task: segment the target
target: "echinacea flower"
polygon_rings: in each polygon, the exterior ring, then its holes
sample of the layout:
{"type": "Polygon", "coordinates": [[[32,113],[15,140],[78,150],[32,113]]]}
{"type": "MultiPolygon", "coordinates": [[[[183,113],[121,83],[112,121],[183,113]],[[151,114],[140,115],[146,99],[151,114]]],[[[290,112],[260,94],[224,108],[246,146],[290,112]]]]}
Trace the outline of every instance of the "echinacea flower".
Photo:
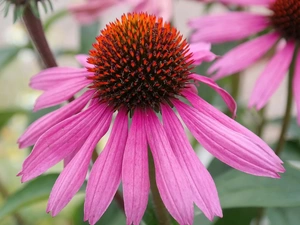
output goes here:
{"type": "Polygon", "coordinates": [[[190,72],[193,61],[209,60],[214,55],[208,52],[209,45],[204,45],[195,56],[190,52],[188,43],[175,28],[152,15],[141,13],[122,15],[121,20],[117,20],[106,27],[97,38],[88,58],[82,55],[77,57],[85,68],[80,69],[61,67],[47,69],[32,78],[30,86],[45,91],[37,100],[33,110],[37,110],[59,104],[69,99],[82,89],[87,88],[84,93],[73,101],[39,119],[28,128],[18,141],[21,148],[35,144],[31,153],[25,161],[21,172],[22,182],[35,178],[62,160],[65,160],[65,167],[58,178],[50,195],[47,211],[55,216],[64,208],[84,183],[95,146],[108,130],[114,113],[116,117],[107,143],[92,167],[87,183],[84,211],[84,218],[93,224],[103,215],[122,181],[125,210],[128,224],[139,225],[147,205],[149,191],[148,154],[148,145],[154,160],[157,186],[162,199],[170,214],[182,225],[193,224],[193,202],[197,205],[210,220],[215,216],[223,216],[216,188],[211,176],[198,159],[188,140],[181,123],[173,109],[177,110],[183,121],[197,140],[210,152],[222,161],[235,168],[254,175],[278,178],[278,172],[284,172],[282,162],[260,138],[206,102],[196,94],[194,82],[199,81],[216,90],[235,115],[236,105],[230,95],[210,79],[190,72]],[[160,121],[158,113],[163,117],[160,121]]]}
{"type": "Polygon", "coordinates": [[[274,55],[268,63],[266,67],[258,79],[253,90],[249,103],[249,107],[254,107],[258,110],[265,106],[284,78],[287,72],[291,67],[294,53],[296,55],[293,82],[293,91],[298,113],[298,122],[300,125],[300,58],[296,46],[300,39],[300,2],[297,0],[220,0],[219,2],[243,6],[262,5],[271,12],[266,15],[250,12],[230,12],[220,15],[205,16],[190,21],[189,25],[197,31],[191,36],[191,42],[205,41],[213,43],[218,43],[237,40],[241,40],[250,36],[257,35],[259,36],[244,43],[231,50],[212,65],[208,71],[210,74],[215,73],[213,79],[219,79],[235,73],[239,72],[252,65],[265,55],[272,47],[276,46],[274,55]]]}
{"type": "Polygon", "coordinates": [[[172,11],[172,0],[162,0],[164,1],[158,0],[86,0],[86,2],[79,4],[70,6],[69,9],[70,11],[81,24],[89,24],[97,20],[102,13],[113,6],[117,5],[121,3],[128,3],[132,9],[133,12],[147,12],[151,14],[155,14],[156,16],[161,17],[168,21],[171,19],[172,11]]]}

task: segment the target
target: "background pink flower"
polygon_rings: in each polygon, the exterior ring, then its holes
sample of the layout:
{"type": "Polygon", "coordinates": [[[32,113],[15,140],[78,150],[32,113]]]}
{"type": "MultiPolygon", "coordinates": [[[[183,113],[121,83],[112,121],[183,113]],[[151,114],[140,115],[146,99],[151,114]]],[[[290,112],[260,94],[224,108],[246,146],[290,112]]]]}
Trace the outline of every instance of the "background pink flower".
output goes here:
{"type": "Polygon", "coordinates": [[[296,44],[300,37],[299,30],[296,28],[300,26],[299,13],[299,2],[295,0],[221,0],[222,3],[235,4],[242,6],[250,5],[263,5],[271,12],[267,15],[248,12],[231,12],[218,15],[204,16],[196,19],[190,20],[189,26],[195,30],[191,37],[191,41],[197,43],[198,41],[203,42],[220,43],[230,41],[242,40],[253,35],[258,35],[258,37],[239,45],[220,58],[212,65],[208,71],[210,74],[214,73],[213,79],[219,79],[241,71],[252,65],[261,58],[281,40],[284,40],[284,44],[276,47],[274,55],[258,79],[251,96],[249,103],[249,107],[254,107],[258,110],[265,106],[269,99],[277,89],[291,66],[294,53],[296,57],[293,85],[294,98],[296,102],[298,114],[298,122],[300,125],[300,56],[296,50],[296,44]],[[259,35],[264,30],[263,34],[259,35]]]}

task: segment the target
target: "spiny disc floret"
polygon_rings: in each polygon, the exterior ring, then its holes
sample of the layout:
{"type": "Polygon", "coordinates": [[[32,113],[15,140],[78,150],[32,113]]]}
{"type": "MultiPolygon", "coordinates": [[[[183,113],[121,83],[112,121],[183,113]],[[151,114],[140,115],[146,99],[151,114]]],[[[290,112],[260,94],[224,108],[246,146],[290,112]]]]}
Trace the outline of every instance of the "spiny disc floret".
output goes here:
{"type": "Polygon", "coordinates": [[[95,74],[88,78],[93,80],[93,85],[89,88],[96,88],[100,101],[104,101],[113,106],[115,110],[125,106],[130,112],[138,107],[143,108],[151,107],[156,111],[160,109],[160,104],[170,102],[169,99],[179,95],[181,91],[186,85],[191,68],[192,62],[187,43],[176,29],[172,27],[169,23],[163,23],[162,19],[158,19],[154,16],[143,13],[122,15],[121,21],[117,20],[113,23],[108,24],[105,29],[101,31],[101,35],[95,39],[98,41],[93,45],[94,49],[90,51],[90,57],[87,61],[94,65],[94,68],[87,69],[95,74]]]}
{"type": "Polygon", "coordinates": [[[298,0],[276,0],[271,6],[272,11],[273,9],[273,14],[270,18],[273,25],[287,40],[292,39],[300,41],[300,1],[298,0]]]}

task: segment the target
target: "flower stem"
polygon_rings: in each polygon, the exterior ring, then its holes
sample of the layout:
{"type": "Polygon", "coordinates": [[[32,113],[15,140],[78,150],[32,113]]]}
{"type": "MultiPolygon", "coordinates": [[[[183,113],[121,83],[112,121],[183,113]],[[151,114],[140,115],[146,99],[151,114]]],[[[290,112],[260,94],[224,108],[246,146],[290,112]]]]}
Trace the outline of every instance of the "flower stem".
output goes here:
{"type": "Polygon", "coordinates": [[[231,79],[231,94],[233,98],[237,101],[239,99],[237,99],[239,95],[240,85],[240,73],[237,73],[233,75],[231,79]]]}
{"type": "Polygon", "coordinates": [[[154,204],[155,207],[154,207],[158,221],[158,225],[171,225],[170,215],[169,214],[161,198],[158,190],[156,181],[155,176],[155,168],[152,153],[151,155],[151,151],[148,151],[149,164],[150,182],[151,191],[154,204]]]}
{"type": "Polygon", "coordinates": [[[276,154],[279,155],[282,153],[286,138],[286,134],[290,123],[292,106],[293,97],[292,84],[295,68],[295,63],[296,53],[295,53],[290,67],[288,79],[288,87],[287,92],[288,90],[287,96],[286,107],[281,130],[278,143],[276,148],[275,151],[276,154]]]}
{"type": "Polygon", "coordinates": [[[26,7],[26,8],[23,15],[23,19],[24,23],[33,43],[40,56],[42,61],[44,64],[46,68],[54,67],[58,66],[57,65],[56,61],[46,39],[43,27],[41,22],[40,19],[35,16],[32,11],[30,7],[26,7]]]}
{"type": "Polygon", "coordinates": [[[265,114],[266,108],[266,106],[262,108],[258,113],[260,118],[258,119],[260,119],[259,123],[257,127],[257,131],[256,132],[257,136],[261,137],[263,133],[264,129],[265,126],[267,121],[266,120],[265,114]]]}

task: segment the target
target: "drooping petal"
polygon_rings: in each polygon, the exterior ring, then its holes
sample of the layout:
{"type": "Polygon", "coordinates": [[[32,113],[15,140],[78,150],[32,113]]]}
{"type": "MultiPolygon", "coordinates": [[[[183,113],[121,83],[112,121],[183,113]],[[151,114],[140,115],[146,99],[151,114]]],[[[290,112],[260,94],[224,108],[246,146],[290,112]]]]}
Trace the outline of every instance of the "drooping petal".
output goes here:
{"type": "Polygon", "coordinates": [[[277,89],[284,78],[292,61],[293,53],[295,49],[295,44],[292,42],[288,42],[285,47],[280,50],[276,54],[270,61],[256,82],[255,86],[251,95],[249,103],[249,107],[255,107],[258,111],[264,106],[273,94],[277,89]]]}
{"type": "Polygon", "coordinates": [[[146,117],[145,125],[147,136],[148,143],[150,147],[153,156],[155,168],[156,180],[158,189],[161,197],[166,207],[172,216],[181,224],[193,224],[193,200],[187,182],[187,180],[177,159],[173,152],[168,139],[164,130],[157,117],[152,110],[145,111],[145,119],[146,117]]]}
{"type": "Polygon", "coordinates": [[[210,67],[208,71],[210,74],[217,70],[217,73],[213,75],[213,79],[218,79],[241,71],[248,67],[254,63],[264,55],[275,43],[279,38],[279,34],[275,33],[270,33],[272,34],[267,34],[242,44],[228,52],[224,56],[219,59],[210,67]]]}
{"type": "Polygon", "coordinates": [[[162,114],[164,127],[174,153],[185,173],[185,174],[189,181],[191,190],[190,190],[193,195],[194,201],[196,204],[211,221],[215,215],[221,217],[222,217],[222,210],[220,204],[216,187],[212,178],[209,173],[200,161],[197,156],[189,142],[186,136],[183,128],[180,122],[175,114],[169,106],[163,105],[162,108],[162,114]]]}
{"type": "Polygon", "coordinates": [[[274,0],[219,0],[223,3],[230,4],[234,4],[242,6],[261,5],[268,6],[276,1],[274,0]]]}
{"type": "Polygon", "coordinates": [[[37,99],[34,107],[34,111],[38,111],[38,110],[56,105],[61,103],[71,98],[72,97],[79,91],[92,82],[84,77],[81,78],[78,78],[70,80],[69,81],[57,86],[54,88],[46,91],[37,99]]]}
{"type": "Polygon", "coordinates": [[[83,144],[93,128],[94,122],[99,120],[97,119],[101,117],[106,106],[102,105],[95,104],[86,110],[63,121],[51,128],[41,136],[37,142],[28,158],[24,161],[22,171],[17,175],[22,175],[22,182],[24,182],[34,178],[38,176],[56,164],[74,151],[80,149],[83,144]]]}
{"type": "Polygon", "coordinates": [[[226,104],[233,115],[234,118],[236,115],[237,106],[235,101],[229,93],[225,90],[220,87],[210,78],[203,76],[202,76],[195,74],[191,74],[190,73],[189,78],[204,83],[214,89],[222,98],[226,104]]]}
{"type": "Polygon", "coordinates": [[[85,69],[72,68],[64,67],[56,67],[52,68],[49,68],[45,70],[42,71],[36,75],[31,78],[29,86],[34,89],[46,91],[54,88],[64,83],[74,79],[81,78],[83,79],[91,74],[90,72],[89,72],[85,69]]]}
{"type": "Polygon", "coordinates": [[[295,64],[295,71],[293,81],[293,92],[296,104],[297,110],[297,121],[300,126],[300,56],[299,51],[298,53],[295,64]]]}
{"type": "Polygon", "coordinates": [[[172,100],[181,117],[193,135],[203,146],[203,147],[220,160],[234,168],[253,175],[277,178],[279,177],[278,173],[284,171],[284,168],[278,162],[277,156],[271,157],[268,152],[257,143],[246,136],[232,129],[230,129],[222,123],[207,115],[177,100],[172,100]]]}
{"type": "Polygon", "coordinates": [[[98,121],[94,121],[94,126],[93,130],[86,140],[83,145],[79,151],[61,173],[55,183],[50,194],[49,200],[47,208],[47,212],[51,212],[51,216],[56,216],[69,202],[78,191],[82,185],[85,179],[87,173],[91,158],[93,152],[98,142],[105,134],[109,128],[112,117],[112,112],[110,108],[107,108],[99,119],[98,121]]]}
{"type": "Polygon", "coordinates": [[[95,224],[107,209],[115,194],[117,190],[121,180],[122,165],[123,155],[126,143],[128,131],[128,118],[127,114],[125,110],[119,111],[114,123],[108,142],[93,166],[91,172],[88,182],[86,192],[86,198],[84,206],[84,220],[88,220],[91,225],[95,224]]]}
{"type": "Polygon", "coordinates": [[[230,41],[239,40],[261,31],[266,28],[269,24],[268,17],[251,13],[245,12],[230,12],[230,13],[219,15],[205,16],[195,19],[189,21],[189,26],[198,30],[191,35],[191,42],[195,42],[202,41],[212,43],[220,43],[230,41]],[[228,24],[235,24],[229,27],[228,24]]]}
{"type": "Polygon", "coordinates": [[[276,164],[282,164],[283,162],[282,161],[274,152],[262,139],[252,132],[234,120],[230,118],[226,115],[211,105],[194,93],[193,92],[184,90],[183,95],[190,101],[193,106],[194,107],[202,113],[212,118],[230,129],[242,134],[246,136],[253,141],[263,149],[269,156],[270,157],[278,163],[276,164]]]}
{"type": "Polygon", "coordinates": [[[136,109],[133,116],[131,125],[125,149],[123,161],[122,172],[123,193],[124,199],[125,211],[127,219],[127,225],[139,225],[141,221],[147,206],[150,184],[149,179],[147,143],[146,135],[144,125],[144,116],[142,112],[138,109],[136,109]]]}
{"type": "Polygon", "coordinates": [[[49,129],[60,122],[76,114],[82,110],[91,98],[94,92],[95,91],[88,91],[78,98],[70,103],[48,114],[47,114],[36,121],[29,126],[24,133],[18,140],[19,146],[20,148],[24,148],[32,145],[35,144],[39,137],[49,129]]]}
{"type": "Polygon", "coordinates": [[[81,54],[79,54],[75,56],[76,60],[84,67],[89,67],[87,68],[92,67],[94,67],[94,65],[93,65],[89,63],[88,64],[87,58],[88,60],[89,55],[81,54]]]}

